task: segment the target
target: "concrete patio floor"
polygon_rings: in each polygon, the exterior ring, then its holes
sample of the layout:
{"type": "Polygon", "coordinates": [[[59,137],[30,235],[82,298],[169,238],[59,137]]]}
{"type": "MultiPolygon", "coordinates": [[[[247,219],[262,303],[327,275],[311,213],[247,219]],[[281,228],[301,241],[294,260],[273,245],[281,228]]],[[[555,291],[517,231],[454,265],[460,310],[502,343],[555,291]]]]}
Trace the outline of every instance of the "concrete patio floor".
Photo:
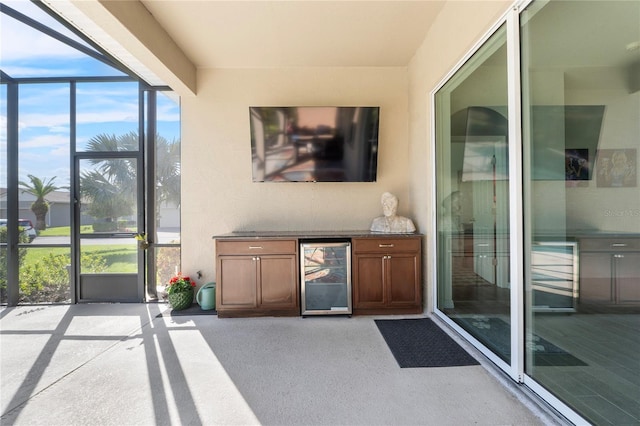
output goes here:
{"type": "Polygon", "coordinates": [[[371,317],[254,318],[220,319],[211,315],[179,316],[157,316],[168,308],[163,304],[83,304],[79,305],[4,307],[0,313],[1,424],[86,425],[468,425],[531,425],[558,424],[559,420],[539,406],[523,391],[501,375],[468,345],[461,343],[482,362],[480,366],[400,369],[371,317]]]}

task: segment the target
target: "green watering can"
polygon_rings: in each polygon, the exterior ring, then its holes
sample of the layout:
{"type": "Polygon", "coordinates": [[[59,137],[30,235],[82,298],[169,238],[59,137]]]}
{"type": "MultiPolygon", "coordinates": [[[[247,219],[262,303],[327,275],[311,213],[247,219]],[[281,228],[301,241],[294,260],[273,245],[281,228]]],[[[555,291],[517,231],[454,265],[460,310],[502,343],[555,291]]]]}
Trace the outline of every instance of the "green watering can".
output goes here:
{"type": "Polygon", "coordinates": [[[202,310],[211,310],[216,308],[215,289],[216,285],[215,282],[210,282],[201,287],[197,293],[196,298],[197,303],[199,304],[202,310]]]}

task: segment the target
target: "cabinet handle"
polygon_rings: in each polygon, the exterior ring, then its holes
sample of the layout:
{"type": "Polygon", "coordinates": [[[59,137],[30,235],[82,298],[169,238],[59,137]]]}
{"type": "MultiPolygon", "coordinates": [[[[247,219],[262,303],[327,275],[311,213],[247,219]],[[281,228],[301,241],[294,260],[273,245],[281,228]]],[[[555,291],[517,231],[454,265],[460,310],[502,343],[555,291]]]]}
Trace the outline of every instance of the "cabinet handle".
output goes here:
{"type": "Polygon", "coordinates": [[[394,244],[379,244],[379,248],[393,248],[394,246],[394,244]]]}
{"type": "Polygon", "coordinates": [[[614,243],[610,245],[613,247],[627,247],[627,244],[625,243],[614,243]]]}
{"type": "Polygon", "coordinates": [[[260,261],[260,257],[253,257],[252,260],[256,261],[260,261]]]}
{"type": "Polygon", "coordinates": [[[616,254],[615,253],[614,258],[623,258],[626,257],[622,254],[616,254]]]}
{"type": "Polygon", "coordinates": [[[249,249],[261,249],[264,247],[260,246],[249,246],[249,249]]]}

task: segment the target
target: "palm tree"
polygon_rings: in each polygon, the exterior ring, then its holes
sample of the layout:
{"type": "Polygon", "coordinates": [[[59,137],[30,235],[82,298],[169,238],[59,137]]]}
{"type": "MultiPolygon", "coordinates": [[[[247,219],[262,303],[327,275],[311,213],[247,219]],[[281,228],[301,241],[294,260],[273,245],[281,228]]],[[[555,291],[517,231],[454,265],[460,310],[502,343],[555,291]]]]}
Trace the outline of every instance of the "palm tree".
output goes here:
{"type": "Polygon", "coordinates": [[[176,206],[180,206],[181,184],[180,141],[175,139],[171,141],[157,134],[156,139],[156,180],[157,184],[156,193],[156,200],[159,205],[166,202],[172,203],[176,206]]]}
{"type": "MultiPolygon", "coordinates": [[[[108,222],[117,221],[118,217],[130,215],[135,213],[136,176],[138,172],[135,160],[127,158],[114,158],[89,160],[94,168],[81,173],[81,190],[83,199],[87,200],[89,205],[87,213],[95,218],[104,219],[108,222]]],[[[178,206],[180,202],[180,145],[179,140],[169,141],[160,135],[156,135],[156,179],[157,187],[156,200],[159,204],[165,202],[171,202],[178,206]]],[[[139,139],[137,132],[129,132],[120,136],[104,134],[97,135],[90,139],[87,145],[87,151],[96,152],[111,152],[134,151],[138,149],[139,139]]]]}
{"type": "Polygon", "coordinates": [[[48,180],[46,178],[42,179],[29,174],[30,183],[19,181],[23,193],[28,193],[36,197],[36,200],[32,203],[31,208],[36,217],[35,229],[42,230],[46,229],[46,215],[49,210],[49,205],[45,198],[48,194],[62,188],[54,185],[55,176],[48,180]]]}
{"type": "MultiPolygon", "coordinates": [[[[91,170],[82,171],[80,178],[81,183],[80,187],[82,198],[87,201],[89,206],[87,212],[91,216],[97,219],[104,219],[115,227],[119,217],[135,214],[136,183],[137,169],[136,160],[129,158],[101,159],[88,160],[95,167],[91,170]]],[[[87,145],[87,150],[93,152],[107,152],[130,151],[137,149],[138,137],[134,131],[120,136],[100,134],[90,139],[87,145]]]]}

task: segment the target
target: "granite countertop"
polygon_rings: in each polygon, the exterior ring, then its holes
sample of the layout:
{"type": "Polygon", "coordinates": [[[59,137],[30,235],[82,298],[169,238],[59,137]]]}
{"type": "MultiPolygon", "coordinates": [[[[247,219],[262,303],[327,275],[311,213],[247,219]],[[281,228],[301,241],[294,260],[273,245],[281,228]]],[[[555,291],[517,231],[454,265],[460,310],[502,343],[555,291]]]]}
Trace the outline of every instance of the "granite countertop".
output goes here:
{"type": "Polygon", "coordinates": [[[640,238],[640,234],[631,232],[603,231],[575,230],[573,231],[567,231],[565,235],[560,235],[556,233],[548,232],[550,233],[539,232],[535,234],[535,239],[540,240],[545,238],[550,239],[574,239],[597,238],[640,238]]]}
{"type": "Polygon", "coordinates": [[[357,237],[358,238],[371,238],[388,237],[401,238],[406,237],[423,236],[419,233],[389,233],[375,232],[367,230],[343,230],[339,231],[241,231],[218,235],[214,235],[212,239],[239,239],[282,238],[313,239],[337,239],[342,238],[344,239],[357,237]]]}

